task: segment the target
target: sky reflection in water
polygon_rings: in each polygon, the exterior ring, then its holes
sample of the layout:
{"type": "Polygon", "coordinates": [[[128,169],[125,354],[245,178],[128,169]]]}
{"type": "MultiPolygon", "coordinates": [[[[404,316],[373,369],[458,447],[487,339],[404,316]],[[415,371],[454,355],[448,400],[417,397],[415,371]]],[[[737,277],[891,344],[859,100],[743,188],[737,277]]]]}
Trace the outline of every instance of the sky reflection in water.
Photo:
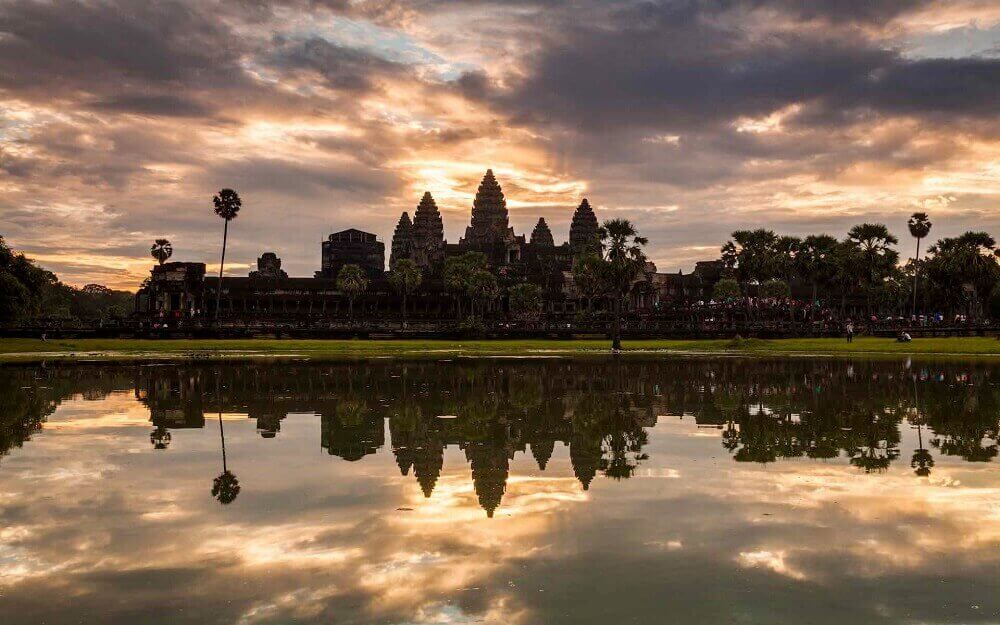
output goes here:
{"type": "Polygon", "coordinates": [[[222,365],[5,368],[0,379],[0,595],[0,618],[5,623],[608,623],[1000,623],[1000,469],[996,458],[1000,397],[1000,367],[993,365],[845,361],[662,360],[496,361],[291,365],[222,365]]]}

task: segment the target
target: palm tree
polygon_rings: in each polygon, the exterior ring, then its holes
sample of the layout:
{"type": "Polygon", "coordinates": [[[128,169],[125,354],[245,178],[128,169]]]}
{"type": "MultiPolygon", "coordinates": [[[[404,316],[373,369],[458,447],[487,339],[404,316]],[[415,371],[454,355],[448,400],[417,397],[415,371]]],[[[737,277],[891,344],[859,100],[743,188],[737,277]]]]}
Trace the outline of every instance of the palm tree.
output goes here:
{"type": "Polygon", "coordinates": [[[156,239],[150,249],[150,253],[153,258],[157,260],[159,265],[163,265],[172,255],[172,246],[168,239],[156,239]]]}
{"type": "Polygon", "coordinates": [[[957,237],[941,239],[927,250],[931,255],[927,263],[928,273],[943,292],[948,294],[952,302],[959,302],[971,295],[971,314],[978,313],[981,294],[988,295],[995,290],[1000,278],[1000,256],[996,252],[996,242],[992,236],[985,232],[969,231],[957,237]]]}
{"type": "MultiPolygon", "coordinates": [[[[468,291],[472,301],[481,303],[480,311],[481,317],[485,317],[485,314],[489,309],[490,304],[499,296],[500,288],[497,280],[492,273],[485,269],[476,270],[469,278],[468,285],[468,291]]],[[[474,309],[472,314],[475,315],[474,309]]]]}
{"type": "Polygon", "coordinates": [[[648,242],[646,238],[639,236],[634,225],[626,219],[612,219],[604,223],[599,230],[600,238],[605,257],[604,274],[605,281],[613,295],[614,316],[612,328],[612,350],[621,350],[621,328],[622,302],[634,282],[644,271],[647,260],[642,248],[648,242]]]}
{"type": "Polygon", "coordinates": [[[353,304],[357,296],[365,292],[368,287],[369,280],[366,274],[358,265],[350,264],[346,264],[340,270],[337,275],[336,282],[337,288],[346,294],[349,300],[349,315],[353,320],[353,304]]]}
{"type": "Polygon", "coordinates": [[[916,251],[914,259],[914,267],[913,300],[911,315],[915,315],[917,296],[917,288],[919,273],[919,268],[920,246],[921,239],[928,235],[932,227],[932,223],[929,219],[927,214],[923,212],[914,212],[908,221],[908,228],[910,233],[916,240],[916,251]]]}
{"type": "Polygon", "coordinates": [[[480,252],[471,251],[458,256],[453,256],[446,259],[442,276],[446,288],[455,295],[458,319],[462,319],[462,296],[470,291],[470,281],[472,276],[479,271],[487,271],[487,260],[485,255],[480,252]]]}
{"type": "Polygon", "coordinates": [[[898,244],[898,239],[890,233],[885,225],[874,223],[864,223],[852,227],[848,234],[848,241],[858,249],[864,274],[862,278],[866,285],[866,297],[868,308],[871,313],[871,296],[876,287],[881,283],[885,275],[896,265],[898,258],[898,253],[889,246],[898,244]]]}
{"type": "Polygon", "coordinates": [[[604,286],[601,281],[601,273],[603,266],[603,259],[595,254],[587,254],[576,259],[572,266],[573,284],[577,293],[586,299],[586,309],[588,313],[592,313],[593,298],[603,294],[604,286]]]}
{"type": "Polygon", "coordinates": [[[228,188],[223,188],[218,194],[213,197],[214,211],[218,216],[224,219],[225,224],[219,275],[219,282],[217,288],[217,294],[215,310],[215,318],[218,319],[221,300],[222,284],[223,273],[228,231],[228,224],[231,220],[236,218],[241,208],[242,204],[241,200],[236,191],[228,188]]]}
{"type": "Polygon", "coordinates": [[[389,280],[393,287],[402,295],[402,328],[406,329],[407,309],[407,302],[408,296],[414,292],[420,285],[422,281],[422,273],[419,267],[410,259],[400,259],[394,265],[389,274],[389,280]]]}
{"type": "Polygon", "coordinates": [[[782,241],[773,231],[764,229],[740,230],[733,232],[729,241],[721,248],[722,258],[727,268],[735,270],[738,278],[744,284],[752,282],[760,283],[778,274],[780,270],[781,260],[779,246],[791,246],[793,240],[782,241]]]}
{"type": "Polygon", "coordinates": [[[795,262],[798,275],[812,285],[811,312],[811,317],[814,318],[820,284],[829,284],[835,279],[837,271],[837,264],[836,251],[838,243],[836,238],[829,235],[808,235],[801,243],[795,257],[795,262]]]}

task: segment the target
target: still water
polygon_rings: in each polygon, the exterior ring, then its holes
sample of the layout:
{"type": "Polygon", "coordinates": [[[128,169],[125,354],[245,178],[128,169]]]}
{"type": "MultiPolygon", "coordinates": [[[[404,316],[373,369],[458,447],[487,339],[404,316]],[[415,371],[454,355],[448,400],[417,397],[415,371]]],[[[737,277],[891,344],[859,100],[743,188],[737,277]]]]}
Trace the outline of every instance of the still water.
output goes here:
{"type": "Polygon", "coordinates": [[[1000,623],[1000,461],[996,458],[1000,401],[1000,365],[891,361],[698,359],[640,360],[479,360],[410,362],[9,367],[0,370],[0,623],[499,623],[768,623],[1000,623]]]}

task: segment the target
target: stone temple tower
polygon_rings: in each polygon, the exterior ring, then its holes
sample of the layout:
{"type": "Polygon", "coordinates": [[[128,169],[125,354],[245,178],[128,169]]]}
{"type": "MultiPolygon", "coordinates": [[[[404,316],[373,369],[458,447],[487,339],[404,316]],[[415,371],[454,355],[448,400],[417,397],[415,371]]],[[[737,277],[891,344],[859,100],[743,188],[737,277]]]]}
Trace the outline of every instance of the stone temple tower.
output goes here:
{"type": "Polygon", "coordinates": [[[569,244],[575,256],[599,249],[600,243],[597,218],[587,199],[583,200],[574,213],[571,224],[569,236],[569,244]]]}
{"type": "Polygon", "coordinates": [[[412,231],[413,249],[412,258],[417,265],[423,268],[429,268],[436,265],[443,260],[444,250],[444,238],[442,217],[434,199],[429,192],[425,192],[414,215],[412,231]]]}
{"type": "Polygon", "coordinates": [[[554,241],[553,236],[544,218],[540,218],[531,234],[530,243],[533,245],[548,247],[554,247],[554,241]]]}
{"type": "Polygon", "coordinates": [[[390,265],[390,269],[398,260],[405,259],[411,259],[413,250],[413,227],[411,221],[407,212],[403,212],[394,231],[391,244],[390,265]]]}
{"type": "Polygon", "coordinates": [[[508,238],[509,225],[506,201],[501,188],[494,175],[492,169],[488,169],[479,186],[473,205],[471,223],[466,231],[463,243],[482,248],[488,248],[508,238]]]}

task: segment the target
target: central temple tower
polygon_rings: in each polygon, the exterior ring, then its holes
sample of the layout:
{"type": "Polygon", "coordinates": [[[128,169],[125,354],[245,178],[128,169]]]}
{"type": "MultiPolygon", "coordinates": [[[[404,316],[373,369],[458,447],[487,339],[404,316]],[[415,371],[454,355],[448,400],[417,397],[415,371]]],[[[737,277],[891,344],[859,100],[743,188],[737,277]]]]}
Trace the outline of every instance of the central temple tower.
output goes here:
{"type": "Polygon", "coordinates": [[[459,242],[472,246],[484,249],[492,248],[498,243],[506,241],[512,233],[510,231],[506,201],[501,188],[493,173],[492,169],[488,169],[478,188],[473,204],[470,226],[466,230],[465,237],[459,242]]]}

